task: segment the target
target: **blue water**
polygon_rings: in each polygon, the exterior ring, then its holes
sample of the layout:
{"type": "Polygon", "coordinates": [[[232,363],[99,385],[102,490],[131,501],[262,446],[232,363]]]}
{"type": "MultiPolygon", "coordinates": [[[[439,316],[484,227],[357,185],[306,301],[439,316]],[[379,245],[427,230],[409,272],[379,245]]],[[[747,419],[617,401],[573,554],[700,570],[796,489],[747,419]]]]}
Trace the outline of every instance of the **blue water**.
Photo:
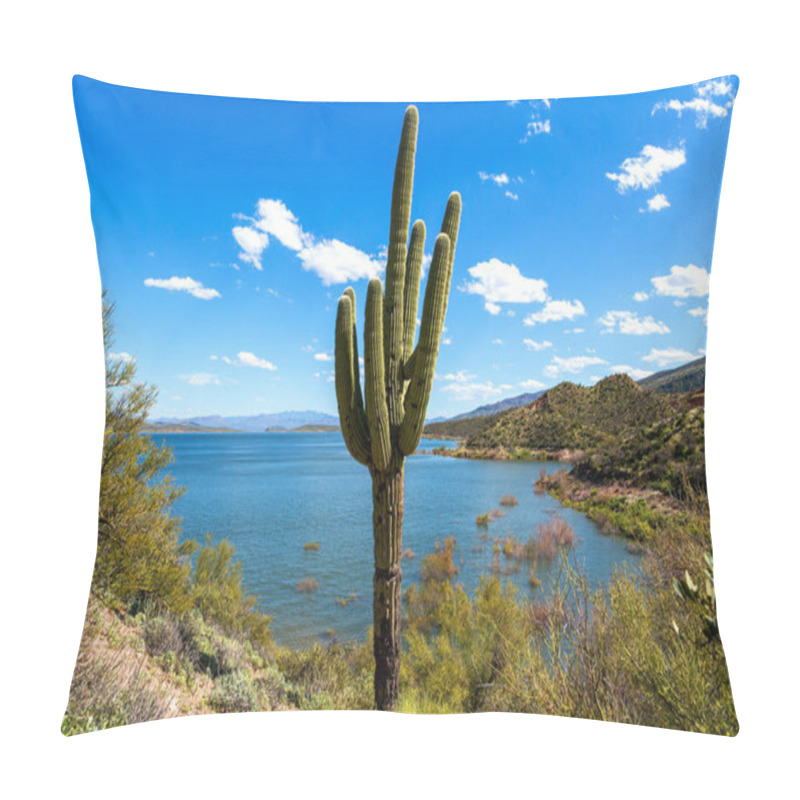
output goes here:
{"type": "MultiPolygon", "coordinates": [[[[202,541],[207,531],[217,540],[227,537],[234,544],[247,591],[257,595],[259,608],[273,617],[272,628],[277,643],[301,648],[328,639],[332,630],[340,640],[363,639],[371,620],[373,559],[371,481],[367,470],[350,458],[339,434],[165,434],[159,437],[173,450],[174,460],[168,470],[187,491],[175,505],[175,513],[182,518],[184,536],[202,541]],[[307,577],[317,580],[320,587],[312,593],[299,593],[296,583],[307,577]],[[342,608],[335,600],[355,593],[355,600],[342,608]],[[304,542],[319,541],[319,551],[304,551],[304,542]]],[[[457,578],[472,595],[481,575],[490,573],[493,543],[481,540],[475,517],[498,507],[502,494],[513,494],[520,503],[488,526],[491,537],[512,534],[523,541],[556,511],[571,523],[578,539],[573,556],[593,582],[607,581],[617,564],[634,562],[622,540],[602,535],[584,515],[563,507],[548,495],[535,495],[532,486],[543,466],[549,473],[562,467],[552,463],[472,461],[420,454],[406,460],[404,543],[417,557],[403,560],[403,587],[418,581],[421,558],[446,536],[456,537],[457,578]]],[[[523,564],[518,573],[507,577],[529,596],[542,593],[529,587],[527,565],[523,564]]],[[[545,588],[558,567],[540,560],[536,571],[545,588]]],[[[442,442],[423,440],[421,447],[430,449],[442,442]]]]}

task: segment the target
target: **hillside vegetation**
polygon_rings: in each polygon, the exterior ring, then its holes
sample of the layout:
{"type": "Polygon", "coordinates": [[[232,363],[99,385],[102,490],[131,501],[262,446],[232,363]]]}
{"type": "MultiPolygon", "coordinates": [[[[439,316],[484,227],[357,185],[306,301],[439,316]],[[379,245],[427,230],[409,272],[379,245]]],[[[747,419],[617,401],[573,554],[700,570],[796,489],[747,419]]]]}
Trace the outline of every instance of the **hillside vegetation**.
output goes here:
{"type": "Polygon", "coordinates": [[[582,387],[569,382],[562,383],[547,392],[530,406],[514,409],[500,415],[476,433],[467,438],[466,448],[521,448],[550,451],[583,449],[610,444],[627,431],[654,424],[672,414],[672,407],[666,399],[654,391],[638,386],[629,376],[620,374],[607,377],[591,387],[582,387]]]}

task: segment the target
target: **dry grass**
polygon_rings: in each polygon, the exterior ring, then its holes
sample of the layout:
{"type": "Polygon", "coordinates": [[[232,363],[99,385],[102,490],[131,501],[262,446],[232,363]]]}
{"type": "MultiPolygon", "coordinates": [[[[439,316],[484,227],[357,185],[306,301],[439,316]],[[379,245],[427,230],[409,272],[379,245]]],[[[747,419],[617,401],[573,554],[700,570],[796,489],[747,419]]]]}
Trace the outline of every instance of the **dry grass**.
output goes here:
{"type": "Polygon", "coordinates": [[[518,505],[518,501],[514,495],[506,494],[501,497],[500,501],[500,505],[507,507],[513,507],[518,505]]]}

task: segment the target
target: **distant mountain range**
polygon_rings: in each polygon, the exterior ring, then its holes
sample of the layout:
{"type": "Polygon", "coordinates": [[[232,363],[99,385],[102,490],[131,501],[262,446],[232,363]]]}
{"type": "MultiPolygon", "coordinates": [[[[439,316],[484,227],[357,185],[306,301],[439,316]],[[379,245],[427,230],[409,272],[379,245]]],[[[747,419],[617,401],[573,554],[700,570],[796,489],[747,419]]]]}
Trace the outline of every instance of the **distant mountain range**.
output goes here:
{"type": "Polygon", "coordinates": [[[312,428],[326,428],[339,429],[339,418],[322,412],[310,411],[287,411],[269,414],[265,413],[249,416],[225,416],[217,415],[186,418],[161,418],[149,421],[150,425],[160,430],[170,426],[174,427],[204,429],[224,429],[248,432],[273,432],[294,430],[300,428],[308,430],[312,428]]]}
{"type": "MultiPolygon", "coordinates": [[[[314,432],[339,430],[339,420],[337,416],[317,411],[287,411],[275,413],[246,416],[229,416],[215,415],[186,418],[161,418],[147,421],[148,432],[231,431],[254,432],[274,432],[302,430],[314,432]]],[[[481,406],[450,418],[434,418],[427,421],[425,431],[429,435],[447,435],[460,437],[473,435],[484,426],[487,419],[516,408],[530,406],[545,394],[547,389],[534,393],[526,393],[481,406]]],[[[661,394],[692,392],[704,388],[705,376],[705,357],[672,369],[661,371],[639,381],[639,385],[661,394]]]]}

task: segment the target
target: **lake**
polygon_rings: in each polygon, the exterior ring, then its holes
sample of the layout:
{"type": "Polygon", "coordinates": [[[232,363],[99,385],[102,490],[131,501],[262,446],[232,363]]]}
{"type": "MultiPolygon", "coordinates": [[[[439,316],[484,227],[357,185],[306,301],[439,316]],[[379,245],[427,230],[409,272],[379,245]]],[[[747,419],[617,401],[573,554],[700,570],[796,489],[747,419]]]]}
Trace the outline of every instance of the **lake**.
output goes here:
{"type": "MultiPolygon", "coordinates": [[[[313,434],[163,434],[152,437],[173,449],[174,461],[167,469],[187,492],[175,503],[175,513],[182,518],[183,536],[203,541],[207,531],[217,540],[229,537],[242,564],[246,590],[258,596],[258,608],[273,617],[272,628],[277,644],[301,647],[329,639],[331,630],[341,640],[362,639],[372,621],[372,585],[373,565],[371,480],[367,469],[351,459],[338,432],[313,434]],[[317,591],[298,592],[297,582],[308,577],[319,581],[317,591]],[[319,551],[304,551],[305,542],[319,541],[319,551]],[[335,601],[353,594],[355,599],[343,607],[335,601]]],[[[456,537],[457,579],[472,596],[482,574],[490,574],[492,543],[481,540],[475,517],[499,507],[502,495],[513,494],[519,502],[487,528],[492,536],[514,535],[523,542],[556,511],[573,526],[577,539],[574,557],[593,583],[607,581],[618,564],[637,562],[621,539],[602,535],[592,521],[548,496],[535,494],[532,487],[543,466],[549,473],[565,466],[555,463],[478,461],[419,454],[406,458],[404,543],[417,557],[403,559],[403,586],[418,582],[421,560],[444,537],[456,537]]],[[[529,586],[527,565],[509,578],[531,597],[542,593],[529,586]]],[[[540,561],[536,571],[545,588],[554,576],[558,565],[540,561]]],[[[419,447],[429,449],[444,442],[424,439],[419,447]]]]}

